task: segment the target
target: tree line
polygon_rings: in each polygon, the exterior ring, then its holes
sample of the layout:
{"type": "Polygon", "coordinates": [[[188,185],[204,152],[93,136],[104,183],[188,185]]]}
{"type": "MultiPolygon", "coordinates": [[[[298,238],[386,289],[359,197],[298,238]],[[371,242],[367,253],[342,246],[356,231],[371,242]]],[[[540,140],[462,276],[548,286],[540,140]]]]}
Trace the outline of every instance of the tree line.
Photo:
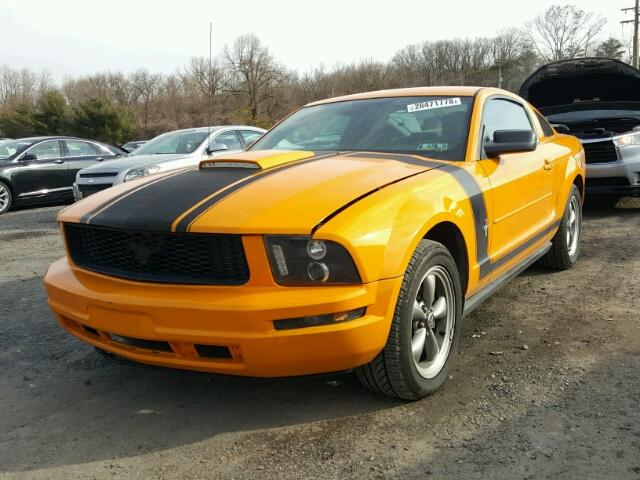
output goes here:
{"type": "Polygon", "coordinates": [[[54,84],[47,73],[0,66],[0,136],[15,138],[34,135],[75,135],[120,144],[129,140],[149,138],[166,131],[210,124],[249,124],[267,128],[290,111],[310,101],[362,91],[415,86],[458,85],[500,86],[516,92],[522,81],[538,66],[549,61],[597,55],[629,60],[629,46],[615,38],[600,39],[605,23],[604,18],[571,5],[552,6],[522,27],[501,30],[491,37],[429,41],[404,47],[387,62],[365,59],[327,69],[323,65],[303,75],[282,65],[255,35],[247,34],[239,37],[211,61],[198,56],[171,74],[158,74],[142,69],[133,73],[107,72],[66,79],[59,85],[54,84]]]}

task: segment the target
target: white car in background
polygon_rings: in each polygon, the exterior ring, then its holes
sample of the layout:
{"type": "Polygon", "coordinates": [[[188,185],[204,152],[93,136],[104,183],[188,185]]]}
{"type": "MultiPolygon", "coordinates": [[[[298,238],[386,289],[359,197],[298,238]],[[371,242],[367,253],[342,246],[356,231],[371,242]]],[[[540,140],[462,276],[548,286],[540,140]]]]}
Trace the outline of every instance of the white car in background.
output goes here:
{"type": "Polygon", "coordinates": [[[169,132],[156,137],[123,158],[93,165],[78,172],[73,187],[75,200],[79,200],[92,194],[110,187],[133,179],[163,172],[197,165],[201,160],[244,149],[248,145],[263,135],[265,129],[249,126],[236,125],[232,126],[218,126],[186,129],[169,132]]]}

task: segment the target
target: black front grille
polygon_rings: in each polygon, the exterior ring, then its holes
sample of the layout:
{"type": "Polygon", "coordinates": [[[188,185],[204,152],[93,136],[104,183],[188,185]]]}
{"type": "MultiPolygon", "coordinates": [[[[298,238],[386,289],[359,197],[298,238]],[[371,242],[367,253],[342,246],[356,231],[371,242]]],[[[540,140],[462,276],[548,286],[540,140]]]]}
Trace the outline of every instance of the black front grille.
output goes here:
{"type": "Polygon", "coordinates": [[[586,183],[587,187],[598,187],[629,186],[628,178],[622,177],[596,177],[592,178],[587,178],[586,183]]]}
{"type": "Polygon", "coordinates": [[[117,172],[91,172],[87,173],[81,173],[78,175],[82,178],[100,178],[115,177],[117,174],[117,172]]]}
{"type": "Polygon", "coordinates": [[[65,234],[69,252],[74,263],[80,267],[108,275],[149,282],[166,283],[220,285],[241,285],[249,280],[249,269],[240,235],[131,231],[77,224],[65,224],[65,234]]]}
{"type": "Polygon", "coordinates": [[[105,184],[87,185],[83,185],[79,184],[78,188],[81,193],[83,198],[108,188],[112,186],[112,184],[105,184]]]}
{"type": "Polygon", "coordinates": [[[587,164],[598,163],[605,163],[616,162],[618,159],[616,148],[612,140],[606,140],[597,142],[583,143],[582,145],[585,151],[586,161],[587,164]]]}

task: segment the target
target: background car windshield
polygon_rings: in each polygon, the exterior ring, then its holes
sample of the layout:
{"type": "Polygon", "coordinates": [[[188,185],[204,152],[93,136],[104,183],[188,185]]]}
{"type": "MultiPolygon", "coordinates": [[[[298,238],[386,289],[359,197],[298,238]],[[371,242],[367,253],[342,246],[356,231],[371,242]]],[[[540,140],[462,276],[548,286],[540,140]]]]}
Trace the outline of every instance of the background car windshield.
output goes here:
{"type": "Polygon", "coordinates": [[[186,132],[173,132],[161,135],[146,143],[134,151],[135,155],[164,154],[189,154],[196,150],[201,143],[208,137],[208,131],[188,131],[186,132]]]}
{"type": "Polygon", "coordinates": [[[462,160],[465,152],[472,97],[422,96],[358,100],[325,104],[302,108],[268,132],[249,149],[265,149],[288,150],[403,152],[450,160],[462,160]]]}
{"type": "Polygon", "coordinates": [[[4,159],[9,158],[26,150],[30,146],[35,142],[17,140],[15,141],[6,141],[0,142],[0,159],[4,159]]]}

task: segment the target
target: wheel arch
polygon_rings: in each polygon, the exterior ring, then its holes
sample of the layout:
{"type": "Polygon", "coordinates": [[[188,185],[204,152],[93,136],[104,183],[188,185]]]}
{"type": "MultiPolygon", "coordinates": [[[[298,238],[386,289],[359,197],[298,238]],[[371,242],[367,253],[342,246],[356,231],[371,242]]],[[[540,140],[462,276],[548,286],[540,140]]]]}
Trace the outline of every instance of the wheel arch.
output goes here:
{"type": "Polygon", "coordinates": [[[469,277],[469,259],[467,245],[463,234],[459,227],[451,221],[445,220],[431,227],[423,237],[423,239],[432,240],[442,244],[446,247],[451,254],[458,269],[463,295],[467,293],[469,277]]]}

